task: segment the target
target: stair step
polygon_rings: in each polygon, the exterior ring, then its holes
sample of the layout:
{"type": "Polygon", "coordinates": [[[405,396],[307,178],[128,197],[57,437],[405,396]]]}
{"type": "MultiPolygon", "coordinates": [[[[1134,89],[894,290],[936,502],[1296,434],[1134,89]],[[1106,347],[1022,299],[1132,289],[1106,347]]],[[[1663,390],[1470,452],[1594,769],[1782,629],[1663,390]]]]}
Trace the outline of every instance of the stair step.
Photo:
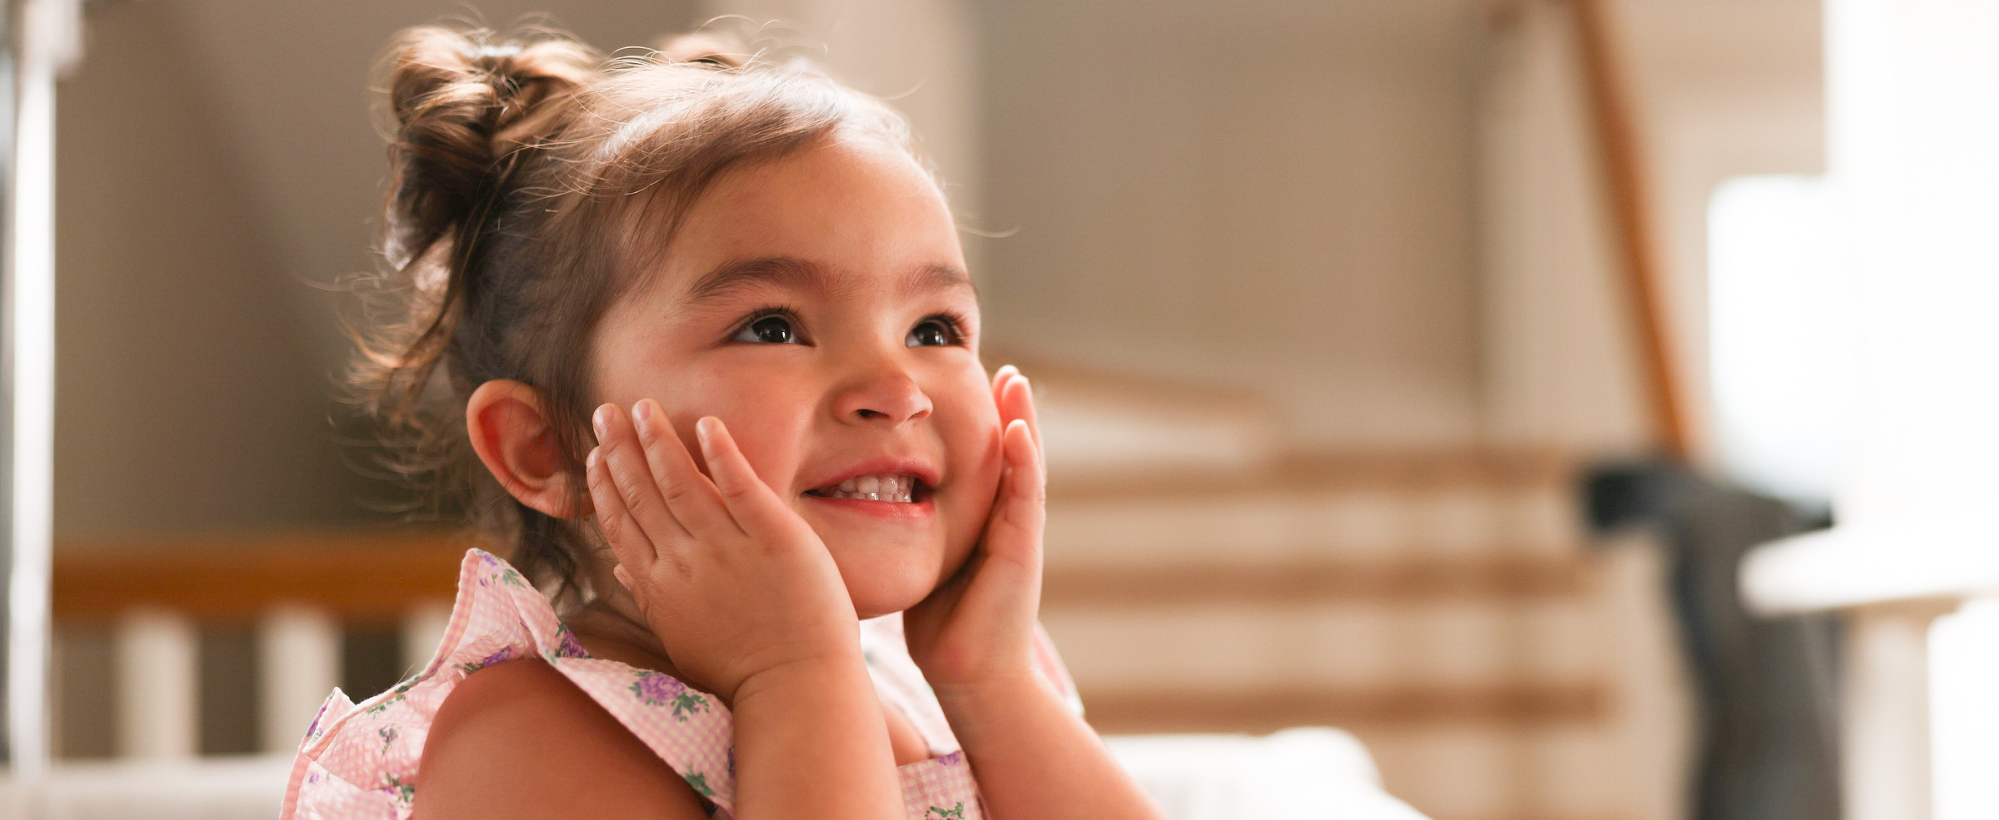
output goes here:
{"type": "Polygon", "coordinates": [[[1226,732],[1264,733],[1295,726],[1334,726],[1359,732],[1370,729],[1466,725],[1541,726],[1553,723],[1596,724],[1606,713],[1607,694],[1601,686],[1514,687],[1414,687],[1342,691],[1291,687],[1235,690],[1127,689],[1080,688],[1089,722],[1101,732],[1116,734],[1226,732]]]}
{"type": "Polygon", "coordinates": [[[1504,554],[1466,559],[1380,562],[1318,560],[1246,563],[1159,562],[1131,565],[1064,563],[1048,567],[1044,580],[1043,601],[1045,606],[1195,605],[1221,603],[1267,604],[1343,600],[1389,601],[1569,597],[1587,591],[1587,564],[1581,560],[1504,554]]]}
{"type": "Polygon", "coordinates": [[[1367,690],[1408,686],[1585,686],[1606,680],[1612,659],[1611,637],[1597,601],[1585,598],[1519,600],[1382,602],[1376,601],[1086,606],[1053,604],[1043,607],[1042,620],[1080,686],[1119,690],[1155,687],[1163,681],[1200,690],[1297,685],[1308,689],[1367,690]]]}
{"type": "Polygon", "coordinates": [[[1369,491],[1402,493],[1473,490],[1552,489],[1572,494],[1578,463],[1575,458],[1553,450],[1462,450],[1351,452],[1272,452],[1271,456],[1242,469],[1208,469],[1171,462],[1114,472],[1080,469],[1064,472],[1051,453],[1050,498],[1064,500],[1209,498],[1217,496],[1320,495],[1369,491]]]}
{"type": "Polygon", "coordinates": [[[1449,487],[1410,491],[1368,489],[1200,495],[1156,497],[1051,498],[1048,509],[1047,549],[1050,565],[1141,566],[1162,563],[1280,564],[1314,560],[1484,560],[1503,555],[1569,558],[1578,555],[1585,536],[1573,496],[1566,487],[1500,489],[1449,487]]]}

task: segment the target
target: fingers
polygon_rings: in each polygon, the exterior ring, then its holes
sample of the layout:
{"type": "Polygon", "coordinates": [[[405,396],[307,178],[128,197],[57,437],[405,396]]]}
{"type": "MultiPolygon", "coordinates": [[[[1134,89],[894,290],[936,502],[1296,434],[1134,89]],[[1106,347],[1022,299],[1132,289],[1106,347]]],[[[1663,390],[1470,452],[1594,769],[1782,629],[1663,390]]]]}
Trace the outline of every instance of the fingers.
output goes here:
{"type": "Polygon", "coordinates": [[[1018,418],[1009,423],[1002,437],[1002,444],[1009,470],[1009,485],[1005,500],[1007,513],[1032,513],[1036,533],[1045,507],[1045,469],[1041,459],[1038,444],[1032,439],[1030,421],[1018,418]]]}
{"type": "Polygon", "coordinates": [[[998,499],[989,519],[986,548],[991,555],[1007,559],[1029,568],[1038,567],[1039,548],[1045,515],[1045,483],[1040,460],[1025,419],[1016,419],[1008,424],[1002,435],[1002,445],[1008,468],[1003,478],[998,499]]]}
{"type": "Polygon", "coordinates": [[[632,517],[624,502],[624,497],[611,474],[600,447],[591,451],[586,461],[586,480],[592,499],[597,522],[622,567],[628,566],[642,574],[649,573],[657,556],[652,541],[632,517]]]}
{"type": "Polygon", "coordinates": [[[607,403],[593,414],[593,423],[599,442],[597,451],[629,516],[657,547],[664,541],[685,538],[690,534],[663,501],[660,489],[654,482],[643,447],[622,408],[607,403]]]}
{"type": "Polygon", "coordinates": [[[1026,377],[1010,364],[999,369],[994,378],[994,398],[1000,412],[1002,424],[1007,424],[1016,419],[1026,420],[1030,434],[1037,451],[1041,445],[1041,439],[1033,401],[1031,385],[1026,377]]]}
{"type": "Polygon", "coordinates": [[[774,535],[798,520],[780,498],[756,475],[723,423],[715,417],[704,417],[696,422],[696,435],[715,485],[728,512],[745,533],[753,535],[774,535]]]}
{"type": "Polygon", "coordinates": [[[740,533],[741,529],[731,517],[714,483],[701,472],[661,407],[652,399],[643,399],[633,405],[632,416],[637,437],[642,446],[651,477],[673,517],[690,533],[699,538],[740,533]]]}

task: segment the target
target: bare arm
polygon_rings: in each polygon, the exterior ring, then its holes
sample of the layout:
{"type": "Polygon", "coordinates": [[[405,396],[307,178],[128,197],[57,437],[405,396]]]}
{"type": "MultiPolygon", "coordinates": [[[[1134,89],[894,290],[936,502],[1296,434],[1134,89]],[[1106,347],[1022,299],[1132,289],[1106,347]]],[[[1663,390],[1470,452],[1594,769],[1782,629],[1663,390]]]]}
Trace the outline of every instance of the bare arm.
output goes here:
{"type": "Polygon", "coordinates": [[[517,818],[521,820],[617,816],[637,820],[706,820],[707,816],[693,790],[654,753],[558,671],[536,659],[500,663],[474,673],[449,694],[436,715],[423,750],[412,816],[416,820],[454,820],[458,818],[517,818]]]}
{"type": "MultiPolygon", "coordinates": [[[[439,710],[425,744],[413,820],[512,818],[535,820],[616,816],[636,820],[708,820],[701,800],[684,779],[559,671],[535,659],[504,662],[478,671],[453,690],[439,710]]],[[[838,741],[882,730],[880,706],[864,667],[844,674],[839,669],[798,669],[795,687],[774,677],[763,680],[757,693],[741,693],[736,714],[737,747],[736,816],[746,818],[788,816],[854,816],[819,812],[836,806],[819,792],[867,777],[867,755],[838,741]]]]}
{"type": "Polygon", "coordinates": [[[825,664],[803,664],[778,670],[746,683],[738,692],[734,713],[737,776],[735,816],[744,820],[784,817],[849,818],[900,818],[902,813],[901,798],[880,701],[858,652],[851,658],[825,664]]]}
{"type": "Polygon", "coordinates": [[[1026,818],[1142,818],[1154,820],[1163,816],[1110,753],[1097,734],[1044,682],[1032,674],[980,686],[946,687],[938,689],[939,699],[978,779],[988,815],[999,820],[1022,820],[1026,818]]]}

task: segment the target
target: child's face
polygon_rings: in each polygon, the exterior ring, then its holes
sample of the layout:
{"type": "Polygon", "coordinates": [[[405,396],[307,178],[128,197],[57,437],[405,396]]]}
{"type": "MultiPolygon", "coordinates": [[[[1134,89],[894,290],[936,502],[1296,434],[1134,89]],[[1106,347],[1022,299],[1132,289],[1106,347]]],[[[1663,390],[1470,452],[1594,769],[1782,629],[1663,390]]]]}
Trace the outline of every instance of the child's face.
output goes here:
{"type": "Polygon", "coordinates": [[[895,612],[917,603],[963,563],[983,529],[1001,469],[998,414],[976,346],[978,311],[951,216],[929,179],[904,151],[864,138],[831,138],[778,160],[726,172],[688,210],[663,271],[607,310],[593,343],[593,384],[598,400],[627,407],[643,397],[657,400],[692,453],[694,421],[709,414],[723,420],[756,471],[824,539],[862,618],[895,612]],[[898,481],[913,501],[888,500],[897,487],[877,487],[880,501],[835,496],[839,483],[865,491],[870,478],[898,481]]]}

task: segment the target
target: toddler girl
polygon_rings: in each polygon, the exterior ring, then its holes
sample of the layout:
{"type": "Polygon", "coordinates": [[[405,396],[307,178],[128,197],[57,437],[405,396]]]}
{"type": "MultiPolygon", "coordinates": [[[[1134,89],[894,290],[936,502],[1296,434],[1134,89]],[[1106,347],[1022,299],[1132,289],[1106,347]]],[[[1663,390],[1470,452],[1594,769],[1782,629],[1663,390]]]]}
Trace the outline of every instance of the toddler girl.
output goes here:
{"type": "Polygon", "coordinates": [[[772,67],[685,39],[663,53],[608,61],[569,38],[540,32],[497,43],[484,33],[425,26],[403,34],[385,64],[394,124],[384,254],[408,298],[403,322],[366,346],[359,373],[378,413],[413,436],[410,464],[464,477],[493,540],[506,546],[512,563],[476,549],[465,556],[452,621],[434,659],[416,677],[357,705],[336,691],[309,728],[287,790],[285,818],[627,817],[1028,818],[1157,816],[1079,715],[1071,684],[1037,625],[1044,473],[1027,381],[1009,367],[988,380],[977,355],[978,308],[949,211],[899,117],[882,104],[801,69],[772,67]]]}

